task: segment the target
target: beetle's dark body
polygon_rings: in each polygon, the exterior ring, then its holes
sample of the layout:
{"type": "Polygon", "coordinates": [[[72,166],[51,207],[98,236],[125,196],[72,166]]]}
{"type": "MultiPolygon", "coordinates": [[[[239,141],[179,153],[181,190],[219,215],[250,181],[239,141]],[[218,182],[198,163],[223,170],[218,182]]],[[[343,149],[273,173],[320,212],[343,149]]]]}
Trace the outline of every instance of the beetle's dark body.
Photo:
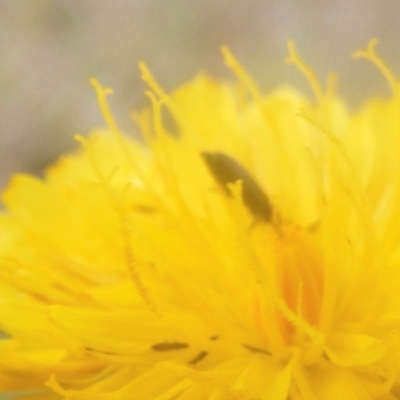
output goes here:
{"type": "Polygon", "coordinates": [[[226,185],[242,179],[242,195],[243,201],[250,211],[256,218],[264,220],[266,222],[271,222],[273,211],[271,204],[267,196],[254,179],[238,162],[226,154],[219,152],[202,152],[203,157],[212,174],[228,195],[231,195],[226,185]]]}

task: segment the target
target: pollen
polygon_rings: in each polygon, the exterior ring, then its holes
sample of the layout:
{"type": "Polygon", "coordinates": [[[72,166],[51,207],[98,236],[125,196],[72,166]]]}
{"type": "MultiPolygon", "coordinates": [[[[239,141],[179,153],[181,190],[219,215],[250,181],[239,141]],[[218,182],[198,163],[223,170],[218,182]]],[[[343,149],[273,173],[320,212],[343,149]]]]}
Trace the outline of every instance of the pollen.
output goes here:
{"type": "Polygon", "coordinates": [[[236,83],[219,82],[203,73],[167,94],[143,62],[138,66],[147,85],[148,108],[131,114],[144,139],[135,141],[122,132],[107,101],[112,90],[92,79],[105,127],[76,138],[82,147],[77,152],[63,156],[39,178],[18,173],[3,194],[4,211],[0,213],[0,328],[5,337],[0,341],[0,392],[21,392],[25,399],[246,400],[391,400],[400,399],[400,210],[400,114],[399,81],[377,53],[374,38],[365,49],[353,54],[374,63],[393,91],[390,99],[371,98],[355,113],[335,91],[332,76],[323,85],[290,40],[286,62],[295,66],[305,77],[314,93],[310,99],[287,84],[263,95],[246,69],[225,46],[222,50],[224,62],[237,79],[236,83]]]}

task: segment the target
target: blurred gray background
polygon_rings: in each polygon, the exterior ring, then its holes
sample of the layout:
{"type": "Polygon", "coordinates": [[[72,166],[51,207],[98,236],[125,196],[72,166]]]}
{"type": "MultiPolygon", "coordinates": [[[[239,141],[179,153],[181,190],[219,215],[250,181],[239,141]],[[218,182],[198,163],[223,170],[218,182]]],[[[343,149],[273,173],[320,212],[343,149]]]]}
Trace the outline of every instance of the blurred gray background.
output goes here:
{"type": "Polygon", "coordinates": [[[102,123],[94,93],[88,82],[88,77],[95,76],[105,85],[113,87],[115,92],[111,99],[112,107],[122,127],[133,134],[136,128],[128,116],[130,110],[141,107],[146,101],[143,93],[145,86],[140,80],[137,64],[138,60],[145,60],[164,87],[170,89],[194,76],[202,69],[219,78],[230,78],[230,72],[224,67],[220,51],[221,44],[227,44],[252,74],[263,90],[270,90],[285,80],[308,91],[308,86],[294,67],[284,65],[287,38],[294,38],[300,52],[322,79],[332,69],[340,73],[339,90],[355,108],[367,96],[373,94],[387,96],[389,92],[383,79],[371,65],[364,61],[352,61],[350,57],[353,51],[365,46],[370,37],[376,36],[380,38],[379,52],[400,75],[400,1],[393,0],[197,0],[0,0],[0,188],[4,186],[13,172],[26,171],[38,173],[62,151],[76,147],[72,134],[85,132],[102,123]]]}

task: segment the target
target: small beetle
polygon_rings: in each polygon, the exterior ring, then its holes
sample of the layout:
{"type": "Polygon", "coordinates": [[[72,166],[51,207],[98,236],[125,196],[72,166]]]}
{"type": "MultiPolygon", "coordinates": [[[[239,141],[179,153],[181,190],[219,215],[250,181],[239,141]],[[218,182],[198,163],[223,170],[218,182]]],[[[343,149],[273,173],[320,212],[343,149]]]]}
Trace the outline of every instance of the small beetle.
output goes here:
{"type": "Polygon", "coordinates": [[[226,154],[219,152],[201,152],[202,155],[213,176],[223,188],[228,195],[231,193],[228,191],[227,184],[242,180],[242,197],[244,203],[255,217],[263,220],[268,223],[272,221],[273,211],[272,206],[267,196],[254,179],[238,162],[226,154]]]}

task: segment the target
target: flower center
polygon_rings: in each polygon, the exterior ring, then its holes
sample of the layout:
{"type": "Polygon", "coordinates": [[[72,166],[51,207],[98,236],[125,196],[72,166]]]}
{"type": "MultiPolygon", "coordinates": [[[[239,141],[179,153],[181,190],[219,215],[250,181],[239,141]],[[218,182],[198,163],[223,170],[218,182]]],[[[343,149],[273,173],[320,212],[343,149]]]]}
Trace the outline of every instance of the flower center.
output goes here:
{"type": "MultiPolygon", "coordinates": [[[[278,291],[285,303],[292,312],[302,318],[311,326],[316,326],[319,319],[319,312],[322,299],[323,278],[322,273],[322,257],[312,239],[308,233],[298,228],[289,227],[283,231],[283,237],[278,239],[275,244],[277,248],[277,261],[275,271],[278,291]]],[[[288,330],[292,332],[293,328],[288,330]]]]}
{"type": "Polygon", "coordinates": [[[293,347],[301,348],[302,352],[320,353],[322,341],[322,336],[318,329],[320,321],[321,306],[323,299],[324,278],[323,273],[323,259],[313,234],[304,229],[293,226],[282,226],[279,233],[270,231],[264,243],[262,263],[267,274],[266,284],[269,288],[271,294],[258,317],[262,318],[265,322],[256,321],[257,326],[261,326],[271,353],[280,352],[293,347]],[[271,332],[271,326],[275,326],[275,331],[271,332]]]}

